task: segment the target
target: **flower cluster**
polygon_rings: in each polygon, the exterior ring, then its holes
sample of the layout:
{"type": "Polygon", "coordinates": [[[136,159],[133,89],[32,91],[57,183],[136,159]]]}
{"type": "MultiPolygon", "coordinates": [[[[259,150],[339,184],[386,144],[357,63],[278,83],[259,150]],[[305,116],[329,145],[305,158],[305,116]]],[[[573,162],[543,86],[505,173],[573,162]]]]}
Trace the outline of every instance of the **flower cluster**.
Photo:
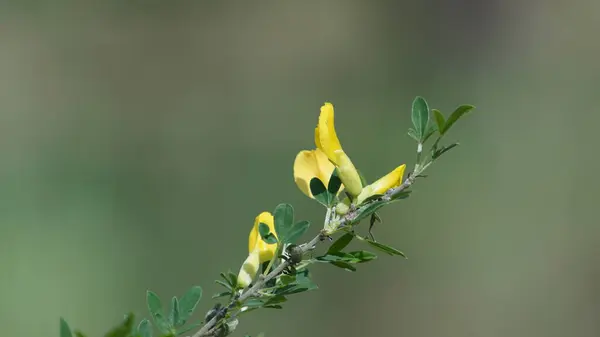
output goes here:
{"type": "MultiPolygon", "coordinates": [[[[342,184],[336,193],[336,199],[331,204],[337,215],[344,215],[352,208],[358,207],[370,197],[383,193],[391,188],[399,186],[402,182],[404,171],[406,166],[402,164],[386,175],[371,184],[364,186],[360,173],[342,147],[334,126],[334,106],[328,102],[321,107],[314,138],[316,148],[312,150],[302,150],[296,156],[293,167],[294,180],[299,189],[310,198],[315,199],[310,182],[317,178],[324,186],[328,186],[333,175],[337,174],[342,184]]],[[[238,275],[238,285],[243,288],[249,285],[256,275],[261,264],[274,258],[277,248],[277,244],[267,244],[261,240],[258,227],[261,222],[266,224],[274,235],[277,235],[274,228],[272,214],[263,211],[256,219],[249,237],[249,255],[243,264],[238,275]]]]}

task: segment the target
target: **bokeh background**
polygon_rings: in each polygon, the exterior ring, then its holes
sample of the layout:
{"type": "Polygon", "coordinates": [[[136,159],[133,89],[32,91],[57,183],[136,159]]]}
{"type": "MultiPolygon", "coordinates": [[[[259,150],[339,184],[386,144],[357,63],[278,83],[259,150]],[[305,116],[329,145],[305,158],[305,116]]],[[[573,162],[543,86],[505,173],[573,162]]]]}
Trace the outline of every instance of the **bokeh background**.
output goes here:
{"type": "Polygon", "coordinates": [[[245,2],[244,1],[4,1],[0,8],[0,325],[5,336],[58,336],[59,315],[91,336],[98,336],[130,310],[145,315],[144,293],[148,287],[167,299],[198,283],[205,291],[198,318],[213,304],[209,297],[220,289],[213,282],[220,271],[237,270],[247,254],[247,234],[257,213],[290,201],[301,217],[319,224],[324,210],[297,191],[292,178],[292,161],[299,150],[313,148],[313,132],[320,106],[326,99],[335,103],[338,134],[355,163],[371,181],[403,162],[414,163],[414,144],[406,135],[411,101],[417,94],[427,98],[431,106],[448,113],[459,104],[474,104],[479,109],[455,127],[447,138],[463,143],[432,168],[427,179],[418,182],[410,199],[380,212],[385,223],[377,228],[377,238],[407,252],[408,260],[384,256],[353,274],[321,264],[312,270],[320,289],[292,299],[283,311],[261,311],[243,319],[236,334],[266,332],[267,336],[528,336],[600,336],[600,229],[597,219],[598,169],[598,96],[600,84],[600,1],[363,1],[245,2]]]}

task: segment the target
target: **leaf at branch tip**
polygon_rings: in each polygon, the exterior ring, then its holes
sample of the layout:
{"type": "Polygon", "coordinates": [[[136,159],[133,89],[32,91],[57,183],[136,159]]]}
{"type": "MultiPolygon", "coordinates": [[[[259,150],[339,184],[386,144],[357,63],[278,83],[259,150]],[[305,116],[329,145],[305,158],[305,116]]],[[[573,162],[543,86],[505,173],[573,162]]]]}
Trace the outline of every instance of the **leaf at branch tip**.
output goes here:
{"type": "Polygon", "coordinates": [[[355,236],[351,233],[345,233],[345,234],[338,238],[329,248],[327,252],[327,254],[331,254],[342,250],[351,242],[354,237],[355,236]]]}
{"type": "Polygon", "coordinates": [[[71,329],[65,319],[61,317],[60,320],[60,337],[72,337],[72,333],[71,329]]]}
{"type": "Polygon", "coordinates": [[[472,105],[462,105],[458,107],[454,110],[454,111],[448,118],[445,123],[443,130],[440,130],[440,134],[445,134],[453,125],[458,120],[467,113],[476,108],[472,105]]]}
{"type": "Polygon", "coordinates": [[[274,221],[275,231],[279,239],[284,242],[294,222],[294,212],[293,208],[290,204],[282,203],[277,206],[274,211],[274,221]]]}
{"type": "Polygon", "coordinates": [[[294,224],[288,233],[287,236],[283,242],[284,243],[295,243],[308,229],[310,225],[309,221],[304,220],[298,222],[294,224]]]}
{"type": "Polygon", "coordinates": [[[159,297],[152,291],[148,290],[147,293],[147,303],[148,309],[155,324],[158,330],[165,334],[169,332],[170,327],[166,318],[164,314],[161,302],[159,297]]]}
{"type": "Polygon", "coordinates": [[[370,245],[375,248],[381,251],[393,256],[396,255],[406,258],[406,257],[403,252],[400,251],[394,248],[381,243],[366,239],[365,241],[370,245]]]}
{"type": "Polygon", "coordinates": [[[327,191],[333,196],[334,196],[338,193],[342,183],[338,173],[337,167],[332,173],[327,187],[327,191]]]}
{"type": "Polygon", "coordinates": [[[274,234],[271,233],[268,225],[263,223],[259,223],[259,233],[263,241],[269,244],[273,244],[277,243],[277,239],[274,234]]]}
{"type": "Polygon", "coordinates": [[[423,97],[417,96],[413,102],[412,107],[412,112],[411,117],[416,133],[418,137],[418,141],[422,143],[424,140],[426,133],[429,120],[429,109],[428,105],[426,101],[423,97]]]}
{"type": "Polygon", "coordinates": [[[152,337],[152,327],[150,321],[147,319],[143,319],[139,324],[137,330],[138,328],[138,335],[141,337],[152,337]]]}
{"type": "Polygon", "coordinates": [[[170,326],[175,327],[179,326],[180,318],[180,311],[179,302],[176,296],[175,295],[172,299],[171,304],[171,310],[169,316],[169,322],[170,326]]]}
{"type": "Polygon", "coordinates": [[[439,134],[443,134],[444,127],[446,122],[445,123],[445,118],[441,112],[442,111],[440,111],[436,109],[432,109],[432,110],[437,127],[437,130],[441,133],[439,134]]]}
{"type": "Polygon", "coordinates": [[[432,159],[436,159],[438,158],[445,153],[455,147],[459,145],[459,143],[454,143],[447,146],[444,146],[436,150],[432,156],[432,159]]]}

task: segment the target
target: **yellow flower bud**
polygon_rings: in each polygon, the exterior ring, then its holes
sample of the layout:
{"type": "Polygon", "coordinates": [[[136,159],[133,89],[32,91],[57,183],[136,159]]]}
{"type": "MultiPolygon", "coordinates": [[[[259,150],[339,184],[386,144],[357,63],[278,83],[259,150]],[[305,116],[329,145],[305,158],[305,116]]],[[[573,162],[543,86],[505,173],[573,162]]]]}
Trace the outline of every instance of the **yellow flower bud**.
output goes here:
{"type": "Polygon", "coordinates": [[[334,109],[332,103],[325,103],[321,108],[317,127],[315,130],[315,139],[316,147],[322,151],[333,165],[337,166],[340,179],[344,185],[346,192],[353,196],[359,195],[362,189],[362,183],[358,172],[350,159],[345,153],[342,148],[334,127],[334,109]]]}
{"type": "Polygon", "coordinates": [[[267,212],[263,212],[255,218],[254,225],[249,236],[249,255],[243,264],[238,275],[238,287],[245,288],[250,284],[256,275],[261,264],[274,258],[277,248],[277,244],[268,244],[261,239],[258,228],[260,223],[263,223],[267,225],[272,233],[277,237],[274,226],[274,219],[271,213],[267,212]]]}
{"type": "MultiPolygon", "coordinates": [[[[403,175],[406,165],[404,164],[399,166],[395,169],[383,177],[379,179],[373,183],[363,188],[360,194],[356,198],[356,205],[360,205],[363,201],[372,196],[378,194],[383,194],[388,190],[392,188],[397,187],[402,184],[403,175]]],[[[347,197],[343,201],[336,206],[336,212],[339,214],[346,214],[349,210],[349,206],[351,202],[347,197]]]]}
{"type": "Polygon", "coordinates": [[[256,275],[258,271],[260,265],[259,256],[258,250],[251,252],[244,262],[241,268],[237,278],[237,284],[239,288],[244,288],[250,285],[250,284],[256,275]]]}

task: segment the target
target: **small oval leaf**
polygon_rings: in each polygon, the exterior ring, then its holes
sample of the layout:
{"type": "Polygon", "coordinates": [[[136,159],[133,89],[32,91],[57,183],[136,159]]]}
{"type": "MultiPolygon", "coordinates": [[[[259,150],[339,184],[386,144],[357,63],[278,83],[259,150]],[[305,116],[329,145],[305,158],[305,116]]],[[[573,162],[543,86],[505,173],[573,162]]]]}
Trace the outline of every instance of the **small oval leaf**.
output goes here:
{"type": "Polygon", "coordinates": [[[345,234],[338,238],[329,248],[327,252],[327,254],[331,254],[342,250],[353,240],[354,236],[353,234],[349,233],[345,233],[345,234]]]}
{"type": "Polygon", "coordinates": [[[426,133],[429,120],[429,108],[427,103],[423,97],[417,96],[413,102],[412,107],[412,111],[411,118],[416,131],[416,135],[419,141],[422,142],[426,133]]]}

